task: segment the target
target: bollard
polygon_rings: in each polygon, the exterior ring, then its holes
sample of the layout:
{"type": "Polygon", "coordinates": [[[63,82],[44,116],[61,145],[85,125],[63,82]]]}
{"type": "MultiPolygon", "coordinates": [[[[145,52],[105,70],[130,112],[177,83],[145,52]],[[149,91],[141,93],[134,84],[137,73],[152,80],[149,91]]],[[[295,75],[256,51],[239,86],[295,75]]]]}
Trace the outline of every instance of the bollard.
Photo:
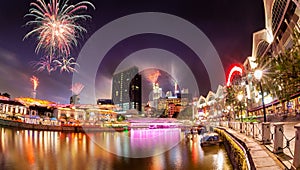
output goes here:
{"type": "Polygon", "coordinates": [[[277,154],[280,153],[284,152],[283,151],[283,131],[284,133],[283,123],[274,123],[274,145],[273,152],[277,154]]]}
{"type": "Polygon", "coordinates": [[[270,122],[263,122],[262,125],[262,138],[263,144],[269,144],[271,143],[270,136],[270,122]]]}
{"type": "Polygon", "coordinates": [[[300,169],[300,123],[296,125],[293,127],[297,129],[296,130],[295,135],[296,133],[295,144],[294,152],[293,167],[295,169],[300,169]]]}

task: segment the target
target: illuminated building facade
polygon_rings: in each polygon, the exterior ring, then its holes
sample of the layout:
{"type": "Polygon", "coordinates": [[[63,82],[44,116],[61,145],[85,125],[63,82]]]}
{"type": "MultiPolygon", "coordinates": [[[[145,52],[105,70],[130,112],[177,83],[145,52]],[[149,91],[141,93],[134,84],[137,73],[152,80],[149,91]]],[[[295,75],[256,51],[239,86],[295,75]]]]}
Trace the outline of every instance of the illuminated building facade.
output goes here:
{"type": "Polygon", "coordinates": [[[141,90],[141,84],[142,86],[141,80],[141,76],[137,67],[133,67],[124,71],[117,73],[113,75],[112,92],[112,99],[114,104],[118,106],[124,111],[132,109],[137,109],[135,110],[141,111],[141,95],[142,97],[141,90]]]}
{"type": "MultiPolygon", "coordinates": [[[[292,99],[289,103],[285,102],[281,104],[277,99],[276,96],[272,96],[266,92],[263,94],[255,88],[257,82],[256,82],[253,74],[257,67],[257,58],[272,57],[278,57],[281,53],[293,46],[293,30],[300,31],[300,23],[299,19],[300,13],[300,5],[298,0],[263,0],[264,6],[265,24],[265,28],[257,32],[253,33],[252,50],[252,54],[244,61],[243,66],[245,71],[240,78],[236,78],[239,80],[232,83],[242,84],[243,82],[245,87],[244,90],[245,102],[247,102],[247,116],[259,116],[263,115],[262,98],[262,94],[264,97],[264,102],[267,109],[267,114],[280,113],[287,111],[292,113],[296,110],[300,111],[300,101],[299,92],[291,96],[292,99]]],[[[211,104],[215,102],[219,103],[221,100],[213,99],[209,93],[206,97],[200,96],[197,107],[206,115],[209,116],[209,111],[214,110],[211,104]]],[[[224,105],[223,109],[229,106],[224,105]]],[[[228,109],[232,110],[233,108],[228,109]]]]}
{"type": "Polygon", "coordinates": [[[113,99],[98,99],[97,102],[98,105],[104,105],[108,104],[113,105],[114,104],[112,100],[113,99]]]}
{"type": "Polygon", "coordinates": [[[0,98],[0,113],[1,113],[0,117],[4,117],[2,116],[7,115],[13,116],[18,114],[23,115],[28,113],[28,108],[23,104],[17,101],[9,100],[1,100],[0,98]]]}
{"type": "MultiPolygon", "coordinates": [[[[290,48],[293,44],[293,30],[295,29],[299,31],[299,21],[300,11],[298,6],[299,2],[298,1],[288,0],[264,0],[265,28],[257,32],[253,33],[252,56],[248,57],[244,63],[244,67],[253,72],[256,69],[257,63],[255,63],[256,59],[260,57],[269,57],[267,56],[277,57],[281,53],[290,48]]],[[[250,111],[251,115],[262,115],[262,110],[261,95],[264,95],[264,99],[267,109],[267,113],[281,113],[288,109],[288,103],[284,103],[280,104],[276,97],[277,96],[270,96],[272,95],[267,93],[261,94],[253,88],[252,84],[256,82],[253,82],[254,76],[249,74],[247,77],[249,81],[250,87],[249,91],[251,92],[250,97],[252,102],[250,111]]],[[[299,109],[299,99],[295,98],[292,102],[293,103],[291,108],[295,110],[299,109]]]]}

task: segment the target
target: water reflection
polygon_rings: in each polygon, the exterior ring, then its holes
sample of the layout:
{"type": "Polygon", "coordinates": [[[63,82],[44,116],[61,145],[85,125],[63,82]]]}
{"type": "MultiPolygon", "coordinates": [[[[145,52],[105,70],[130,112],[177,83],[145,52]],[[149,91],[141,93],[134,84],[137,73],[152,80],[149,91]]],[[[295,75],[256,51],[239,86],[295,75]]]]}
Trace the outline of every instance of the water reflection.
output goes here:
{"type": "Polygon", "coordinates": [[[0,127],[0,169],[8,170],[19,169],[25,170],[38,169],[97,169],[154,169],[231,169],[227,156],[222,147],[218,147],[201,148],[198,139],[193,139],[195,141],[185,140],[180,130],[162,131],[155,131],[151,132],[143,130],[130,131],[126,133],[113,132],[87,133],[72,133],[56,132],[38,131],[9,129],[0,127]],[[125,157],[131,155],[146,155],[148,154],[152,157],[136,158],[125,157]],[[147,132],[150,139],[144,137],[147,132]],[[98,145],[99,140],[103,146],[98,145]],[[155,154],[155,156],[150,155],[155,154]]]}
{"type": "Polygon", "coordinates": [[[161,154],[169,150],[175,146],[180,142],[182,137],[180,135],[182,130],[174,128],[175,129],[132,129],[128,132],[120,133],[113,132],[103,133],[96,133],[88,134],[91,139],[92,140],[106,151],[113,153],[119,156],[134,158],[140,158],[149,157],[161,154]]]}

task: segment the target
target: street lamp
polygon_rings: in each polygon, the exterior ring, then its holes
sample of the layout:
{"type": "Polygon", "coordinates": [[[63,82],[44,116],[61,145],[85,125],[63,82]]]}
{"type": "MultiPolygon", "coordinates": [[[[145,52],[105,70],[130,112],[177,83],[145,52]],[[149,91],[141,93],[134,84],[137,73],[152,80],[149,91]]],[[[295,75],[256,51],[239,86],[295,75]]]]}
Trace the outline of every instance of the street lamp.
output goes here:
{"type": "Polygon", "coordinates": [[[230,117],[230,112],[231,106],[229,105],[225,108],[227,108],[228,116],[227,114],[228,117],[229,122],[231,118],[230,117]]]}
{"type": "Polygon", "coordinates": [[[263,71],[261,70],[255,70],[254,75],[254,77],[258,80],[260,88],[260,89],[262,96],[263,113],[264,115],[264,122],[266,122],[266,111],[264,101],[264,94],[263,89],[261,84],[261,80],[263,73],[263,71]]]}
{"type": "Polygon", "coordinates": [[[240,108],[241,114],[240,112],[241,116],[240,115],[241,118],[241,123],[243,121],[242,118],[242,103],[241,102],[243,98],[243,94],[238,94],[237,98],[239,101],[240,108]]]}

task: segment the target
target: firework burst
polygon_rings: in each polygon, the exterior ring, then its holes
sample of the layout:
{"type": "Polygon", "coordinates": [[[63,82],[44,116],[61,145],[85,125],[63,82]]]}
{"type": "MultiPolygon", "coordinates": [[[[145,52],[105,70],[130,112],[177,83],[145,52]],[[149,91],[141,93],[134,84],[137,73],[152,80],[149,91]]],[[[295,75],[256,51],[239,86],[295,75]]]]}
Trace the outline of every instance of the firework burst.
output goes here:
{"type": "Polygon", "coordinates": [[[57,64],[55,62],[51,62],[49,57],[47,56],[43,57],[41,57],[39,61],[35,62],[33,62],[33,66],[36,70],[37,72],[41,72],[45,70],[48,70],[46,71],[50,74],[51,72],[56,70],[57,68],[57,64]]]}
{"type": "Polygon", "coordinates": [[[146,77],[148,80],[149,81],[154,84],[155,83],[157,83],[158,78],[161,74],[160,71],[156,70],[157,71],[153,71],[147,74],[146,77]]]}
{"type": "MultiPolygon", "coordinates": [[[[26,16],[34,18],[26,23],[27,26],[33,26],[33,29],[24,36],[24,39],[36,34],[38,42],[35,50],[37,54],[42,50],[46,53],[48,62],[48,64],[59,58],[65,58],[70,56],[72,46],[77,46],[78,41],[77,40],[83,32],[87,32],[85,28],[79,24],[80,21],[89,19],[92,16],[80,13],[84,10],[87,10],[88,6],[90,6],[95,9],[94,5],[87,1],[83,1],[78,3],[74,5],[68,5],[68,0],[51,0],[48,4],[43,0],[38,0],[30,4],[31,7],[28,14],[24,15],[26,16]]],[[[43,61],[39,63],[41,70],[46,65],[43,61]]],[[[72,71],[69,69],[63,68],[66,72],[67,70],[72,71]]],[[[54,70],[49,69],[50,72],[54,70]]]]}
{"type": "Polygon", "coordinates": [[[80,66],[74,61],[76,60],[72,57],[68,58],[64,57],[60,60],[54,60],[53,62],[57,64],[58,67],[60,67],[60,72],[66,71],[67,72],[77,72],[77,70],[72,66],[78,65],[76,66],[80,66]]]}

